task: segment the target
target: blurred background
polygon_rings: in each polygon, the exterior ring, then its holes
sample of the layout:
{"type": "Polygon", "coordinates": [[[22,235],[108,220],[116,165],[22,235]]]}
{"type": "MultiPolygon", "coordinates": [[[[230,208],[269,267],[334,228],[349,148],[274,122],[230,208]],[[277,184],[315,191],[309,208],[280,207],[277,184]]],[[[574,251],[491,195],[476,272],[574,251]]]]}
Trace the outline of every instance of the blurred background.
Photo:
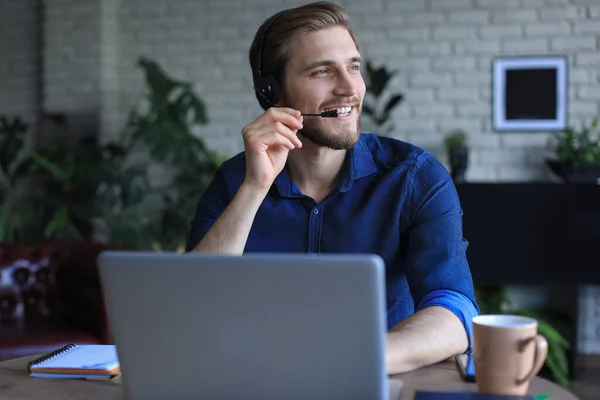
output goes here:
{"type": "MultiPolygon", "coordinates": [[[[221,162],[243,150],[241,128],[262,113],[254,96],[247,50],[259,25],[276,11],[308,2],[281,0],[0,0],[0,216],[2,319],[7,328],[0,347],[17,354],[41,348],[40,334],[27,343],[14,339],[34,323],[56,313],[70,316],[70,326],[86,317],[94,334],[88,340],[111,340],[102,334],[101,300],[71,310],[82,286],[78,273],[94,263],[95,254],[106,245],[138,250],[183,251],[197,201],[221,162]]],[[[600,0],[342,0],[361,45],[368,92],[362,130],[407,141],[431,151],[454,176],[465,214],[465,236],[471,243],[469,256],[483,311],[531,314],[547,322],[546,333],[552,338],[551,355],[544,373],[551,379],[586,393],[600,393],[600,386],[575,386],[593,376],[600,382],[600,259],[597,247],[600,237],[600,144],[595,120],[600,114],[600,0]],[[494,60],[500,57],[532,57],[557,56],[566,58],[566,126],[556,131],[545,130],[500,132],[494,126],[494,60]]],[[[93,266],[83,279],[95,287],[93,266]]],[[[48,347],[66,339],[63,333],[55,340],[48,347]]]]}

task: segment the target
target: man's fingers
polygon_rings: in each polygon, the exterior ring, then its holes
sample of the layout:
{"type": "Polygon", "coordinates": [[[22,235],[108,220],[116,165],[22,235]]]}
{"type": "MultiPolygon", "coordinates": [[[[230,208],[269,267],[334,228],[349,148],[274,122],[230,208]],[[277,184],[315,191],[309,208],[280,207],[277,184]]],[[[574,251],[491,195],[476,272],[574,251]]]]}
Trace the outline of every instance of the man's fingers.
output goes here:
{"type": "Polygon", "coordinates": [[[274,124],[275,128],[275,132],[276,132],[286,137],[297,147],[301,147],[302,143],[300,139],[298,138],[296,133],[297,131],[295,128],[292,132],[292,130],[281,122],[275,122],[274,124]]]}
{"type": "Polygon", "coordinates": [[[298,118],[301,116],[301,112],[298,110],[286,107],[272,107],[267,110],[267,113],[274,112],[282,112],[298,118]]]}
{"type": "Polygon", "coordinates": [[[266,133],[261,135],[257,138],[259,143],[267,146],[268,147],[276,145],[281,145],[288,148],[289,150],[293,150],[296,146],[285,136],[278,133],[266,133]]]}
{"type": "Polygon", "coordinates": [[[270,108],[266,114],[269,119],[274,122],[280,122],[286,125],[292,129],[302,129],[301,115],[299,111],[288,108],[270,108]]]}
{"type": "Polygon", "coordinates": [[[270,108],[259,118],[243,128],[242,131],[244,138],[254,145],[255,149],[263,148],[263,146],[278,145],[283,145],[291,149],[302,147],[302,143],[296,134],[298,130],[303,128],[302,121],[302,117],[299,111],[289,108],[270,108]],[[277,136],[287,139],[283,141],[280,139],[273,139],[277,136]]]}

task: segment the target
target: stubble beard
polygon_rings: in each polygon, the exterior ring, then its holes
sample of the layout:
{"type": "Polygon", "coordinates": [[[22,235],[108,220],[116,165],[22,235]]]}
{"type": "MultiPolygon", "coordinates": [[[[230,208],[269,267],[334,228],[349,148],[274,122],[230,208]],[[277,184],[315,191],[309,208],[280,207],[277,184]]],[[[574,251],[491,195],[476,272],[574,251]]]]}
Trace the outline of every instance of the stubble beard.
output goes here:
{"type": "Polygon", "coordinates": [[[335,150],[346,150],[354,147],[358,141],[360,135],[361,119],[359,111],[357,115],[356,125],[354,129],[349,128],[344,132],[340,134],[334,134],[323,127],[321,119],[322,117],[305,117],[303,123],[303,129],[299,131],[300,134],[315,144],[319,146],[335,150]],[[316,121],[308,121],[309,118],[312,119],[319,119],[316,121]]]}
{"type": "MultiPolygon", "coordinates": [[[[334,134],[322,126],[323,121],[328,118],[322,117],[317,117],[311,116],[303,118],[303,129],[297,132],[318,146],[336,150],[345,150],[353,148],[359,140],[361,125],[361,108],[353,110],[357,113],[356,125],[354,129],[350,128],[340,134],[334,134]]],[[[282,94],[283,105],[286,107],[295,108],[286,96],[282,94]]]]}

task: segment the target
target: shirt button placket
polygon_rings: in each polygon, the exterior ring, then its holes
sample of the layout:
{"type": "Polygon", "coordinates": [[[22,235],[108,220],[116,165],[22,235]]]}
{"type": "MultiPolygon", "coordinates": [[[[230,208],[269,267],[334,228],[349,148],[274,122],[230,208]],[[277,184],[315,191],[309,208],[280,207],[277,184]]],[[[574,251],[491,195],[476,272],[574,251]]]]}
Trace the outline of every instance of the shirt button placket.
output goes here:
{"type": "Polygon", "coordinates": [[[318,257],[317,251],[318,252],[320,237],[320,220],[319,215],[320,211],[318,207],[314,207],[311,212],[311,215],[309,219],[309,252],[311,257],[318,257]]]}

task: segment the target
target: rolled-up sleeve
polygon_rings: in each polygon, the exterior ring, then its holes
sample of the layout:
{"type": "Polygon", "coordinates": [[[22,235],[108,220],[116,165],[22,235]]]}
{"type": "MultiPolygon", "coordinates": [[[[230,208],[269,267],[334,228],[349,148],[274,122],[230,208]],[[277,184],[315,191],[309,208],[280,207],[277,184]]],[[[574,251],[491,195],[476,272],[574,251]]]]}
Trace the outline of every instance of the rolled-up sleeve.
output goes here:
{"type": "Polygon", "coordinates": [[[462,211],[456,189],[452,180],[446,169],[428,153],[424,153],[416,162],[411,174],[410,194],[405,218],[408,228],[405,236],[408,242],[405,271],[415,306],[415,312],[430,306],[441,306],[453,312],[462,322],[468,335],[470,349],[472,340],[471,319],[480,313],[474,294],[473,282],[466,254],[468,241],[463,238],[462,227],[462,211]]]}
{"type": "Polygon", "coordinates": [[[472,319],[479,314],[479,310],[476,304],[470,298],[459,292],[451,290],[434,290],[426,295],[416,307],[415,311],[418,311],[428,307],[435,306],[443,307],[454,313],[464,325],[469,341],[468,352],[472,347],[472,319]]]}

